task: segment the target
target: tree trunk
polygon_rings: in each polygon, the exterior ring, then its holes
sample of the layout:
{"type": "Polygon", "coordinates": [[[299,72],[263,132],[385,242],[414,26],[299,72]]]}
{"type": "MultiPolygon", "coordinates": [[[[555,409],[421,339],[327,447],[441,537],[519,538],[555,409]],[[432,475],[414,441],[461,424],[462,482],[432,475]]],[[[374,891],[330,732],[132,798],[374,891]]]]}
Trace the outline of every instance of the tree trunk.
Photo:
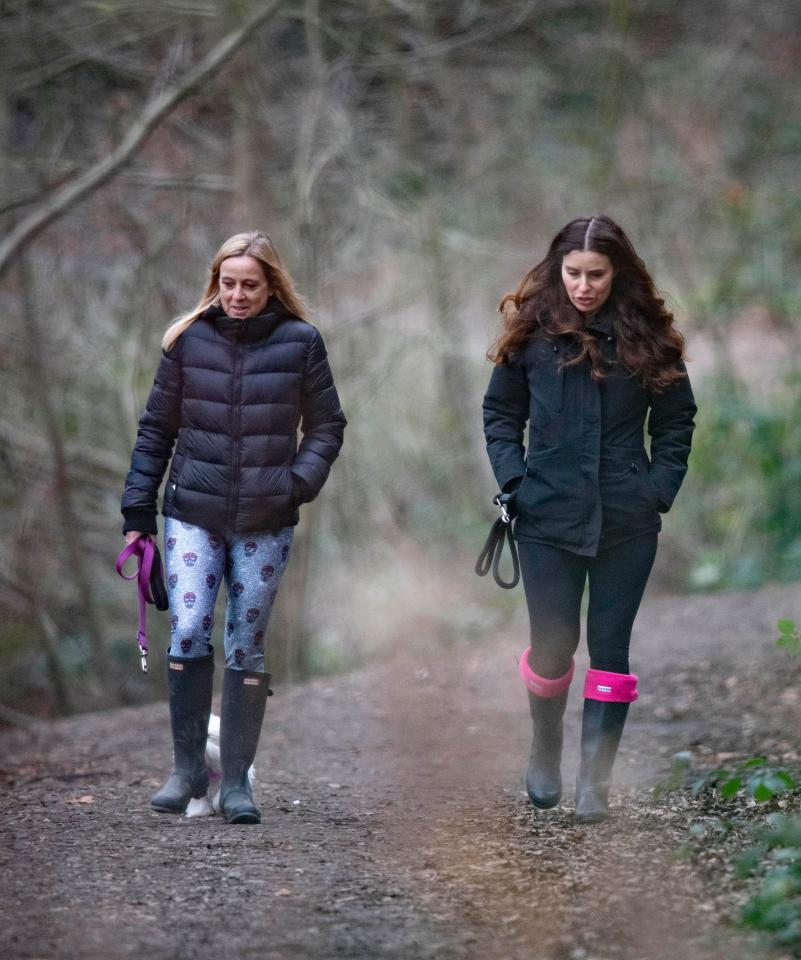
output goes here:
{"type": "Polygon", "coordinates": [[[478,465],[483,462],[485,454],[475,440],[481,435],[470,428],[476,421],[478,408],[475,402],[466,363],[460,353],[465,334],[461,327],[461,304],[456,301],[452,290],[447,253],[442,237],[442,226],[438,199],[428,194],[424,213],[425,249],[429,266],[429,299],[434,323],[439,331],[441,342],[442,384],[440,405],[443,415],[438,435],[447,437],[447,455],[452,461],[448,475],[460,478],[461,488],[457,493],[470,497],[476,502],[480,498],[483,481],[478,465]]]}
{"type": "MultiPolygon", "coordinates": [[[[288,683],[307,678],[311,672],[310,653],[312,635],[308,613],[310,593],[310,573],[317,540],[319,504],[312,504],[303,508],[303,520],[296,530],[291,563],[286,576],[287,582],[280,593],[274,614],[277,626],[271,659],[281,670],[288,683]]],[[[316,300],[319,279],[317,232],[315,228],[313,199],[314,179],[311,170],[314,160],[314,135],[325,82],[325,65],[321,39],[318,0],[306,0],[304,7],[304,25],[309,66],[309,121],[305,129],[308,139],[298,150],[299,164],[296,170],[296,225],[301,257],[300,275],[303,289],[313,304],[316,300]]]]}
{"type": "Polygon", "coordinates": [[[18,260],[24,336],[34,401],[41,412],[53,460],[53,486],[66,555],[65,574],[71,579],[80,603],[81,615],[93,658],[92,667],[102,686],[102,699],[108,702],[116,702],[120,695],[112,695],[113,670],[101,627],[91,583],[87,553],[83,544],[82,530],[66,459],[62,426],[51,390],[52,378],[44,363],[44,342],[37,312],[27,258],[23,255],[18,260]]]}

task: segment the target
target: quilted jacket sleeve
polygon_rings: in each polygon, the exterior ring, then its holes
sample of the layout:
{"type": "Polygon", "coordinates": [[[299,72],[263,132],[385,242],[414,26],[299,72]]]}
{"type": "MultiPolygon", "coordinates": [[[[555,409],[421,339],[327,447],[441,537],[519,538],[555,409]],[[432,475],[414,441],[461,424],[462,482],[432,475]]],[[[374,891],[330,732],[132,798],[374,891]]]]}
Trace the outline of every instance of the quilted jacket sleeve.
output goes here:
{"type": "Polygon", "coordinates": [[[303,503],[313,500],[319,493],[340,450],[347,421],[342,410],[327,357],[325,346],[319,331],[315,330],[309,347],[302,386],[301,407],[301,427],[302,439],[291,469],[300,493],[299,498],[303,503]]]}
{"type": "Polygon", "coordinates": [[[493,471],[501,489],[507,491],[515,486],[525,474],[524,428],[529,416],[530,395],[526,373],[520,364],[513,361],[495,364],[483,402],[484,428],[487,451],[493,471]]]}
{"type": "Polygon", "coordinates": [[[180,424],[182,389],[182,378],[179,341],[169,353],[163,353],[144,412],[139,422],[138,432],[132,455],[131,468],[126,478],[121,508],[124,518],[123,532],[134,530],[157,534],[157,499],[158,491],[169,461],[180,424]]]}
{"type": "Polygon", "coordinates": [[[697,409],[689,380],[685,377],[663,392],[650,397],[651,408],[648,421],[648,431],[651,438],[649,479],[656,489],[660,500],[659,508],[663,512],[669,510],[685,476],[691,447],[691,440],[694,429],[694,419],[697,409]]]}

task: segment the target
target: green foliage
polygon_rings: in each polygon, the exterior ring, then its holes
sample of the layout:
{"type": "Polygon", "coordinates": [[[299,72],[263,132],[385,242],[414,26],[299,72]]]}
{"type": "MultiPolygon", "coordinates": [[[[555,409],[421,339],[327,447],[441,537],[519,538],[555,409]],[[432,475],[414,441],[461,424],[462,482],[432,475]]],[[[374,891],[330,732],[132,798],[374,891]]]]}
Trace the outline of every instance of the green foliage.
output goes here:
{"type": "Polygon", "coordinates": [[[777,624],[779,632],[779,636],[776,641],[777,646],[786,650],[791,653],[796,654],[801,650],[801,637],[798,629],[794,621],[787,619],[780,619],[777,624]]]}
{"type": "MultiPolygon", "coordinates": [[[[721,768],[700,772],[693,769],[691,753],[683,751],[674,755],[669,776],[656,788],[655,795],[681,789],[689,791],[694,799],[713,796],[724,803],[728,815],[702,819],[690,825],[688,839],[677,851],[678,857],[692,857],[709,848],[718,849],[736,844],[735,876],[742,881],[758,881],[758,886],[742,908],[741,922],[765,935],[769,945],[789,949],[793,956],[801,957],[801,818],[770,812],[754,835],[752,821],[756,807],[742,803],[750,797],[758,804],[765,804],[796,789],[798,781],[787,770],[770,765],[763,756],[750,758],[729,769],[721,768]]],[[[786,635],[793,626],[790,621],[781,621],[787,625],[786,635]]]]}
{"type": "Polygon", "coordinates": [[[698,404],[704,415],[699,417],[687,487],[680,499],[680,510],[689,534],[696,540],[696,560],[689,583],[697,589],[754,587],[768,580],[791,582],[801,578],[801,377],[794,373],[774,383],[764,396],[731,378],[718,378],[706,388],[698,404]]]}
{"type": "Polygon", "coordinates": [[[690,752],[682,751],[674,755],[670,773],[666,779],[655,788],[654,795],[659,796],[672,790],[688,788],[695,799],[705,792],[715,793],[722,799],[729,800],[741,795],[753,798],[759,803],[767,803],[775,798],[796,788],[796,780],[787,769],[771,766],[764,757],[751,757],[732,768],[720,768],[700,772],[692,768],[692,758],[690,752]]]}
{"type": "Polygon", "coordinates": [[[793,956],[801,956],[801,818],[774,814],[768,818],[768,826],[757,835],[756,843],[745,851],[737,860],[738,875],[742,878],[756,876],[761,878],[759,889],[745,904],[742,911],[742,922],[765,935],[773,945],[790,950],[793,956]]]}

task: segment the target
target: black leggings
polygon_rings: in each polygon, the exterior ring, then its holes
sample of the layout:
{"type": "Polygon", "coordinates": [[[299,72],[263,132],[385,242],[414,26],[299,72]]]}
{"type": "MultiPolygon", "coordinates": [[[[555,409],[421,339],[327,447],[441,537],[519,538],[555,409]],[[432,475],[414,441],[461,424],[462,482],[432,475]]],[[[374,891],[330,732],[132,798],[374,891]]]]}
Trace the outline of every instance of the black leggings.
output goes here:
{"type": "Polygon", "coordinates": [[[587,639],[592,669],[629,674],[629,648],[632,628],[655,557],[658,534],[651,533],[628,540],[599,553],[596,557],[579,556],[568,551],[539,543],[518,543],[521,569],[531,625],[531,666],[535,673],[548,678],[560,677],[566,673],[579,642],[581,605],[585,582],[589,577],[589,604],[587,618],[587,639]]]}

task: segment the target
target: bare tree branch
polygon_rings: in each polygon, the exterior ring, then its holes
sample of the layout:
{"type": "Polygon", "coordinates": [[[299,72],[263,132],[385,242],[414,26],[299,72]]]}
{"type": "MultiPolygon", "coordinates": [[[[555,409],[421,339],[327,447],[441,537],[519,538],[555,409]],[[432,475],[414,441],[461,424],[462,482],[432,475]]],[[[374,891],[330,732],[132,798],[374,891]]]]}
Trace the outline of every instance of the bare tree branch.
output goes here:
{"type": "Polygon", "coordinates": [[[131,170],[120,174],[120,179],[153,189],[162,189],[188,191],[202,191],[216,193],[232,193],[234,186],[231,176],[223,174],[194,174],[190,176],[177,176],[161,174],[153,174],[143,170],[131,170]]]}
{"type": "MultiPolygon", "coordinates": [[[[129,468],[127,459],[111,450],[87,446],[83,439],[65,444],[65,454],[71,469],[80,471],[99,480],[104,477],[116,479],[129,468]]],[[[19,450],[27,456],[44,457],[50,453],[51,447],[45,438],[37,436],[28,428],[19,428],[9,421],[2,419],[0,423],[0,443],[7,447],[19,450]]]]}
{"type": "Polygon", "coordinates": [[[282,0],[269,0],[246,24],[226,36],[178,82],[164,89],[147,104],[123,141],[107,156],[97,162],[80,176],[47,198],[17,225],[0,244],[0,278],[5,273],[16,254],[52,222],[63,215],[87,195],[95,191],[131,159],[149,135],[174,109],[228,60],[277,9],[282,0]]]}

